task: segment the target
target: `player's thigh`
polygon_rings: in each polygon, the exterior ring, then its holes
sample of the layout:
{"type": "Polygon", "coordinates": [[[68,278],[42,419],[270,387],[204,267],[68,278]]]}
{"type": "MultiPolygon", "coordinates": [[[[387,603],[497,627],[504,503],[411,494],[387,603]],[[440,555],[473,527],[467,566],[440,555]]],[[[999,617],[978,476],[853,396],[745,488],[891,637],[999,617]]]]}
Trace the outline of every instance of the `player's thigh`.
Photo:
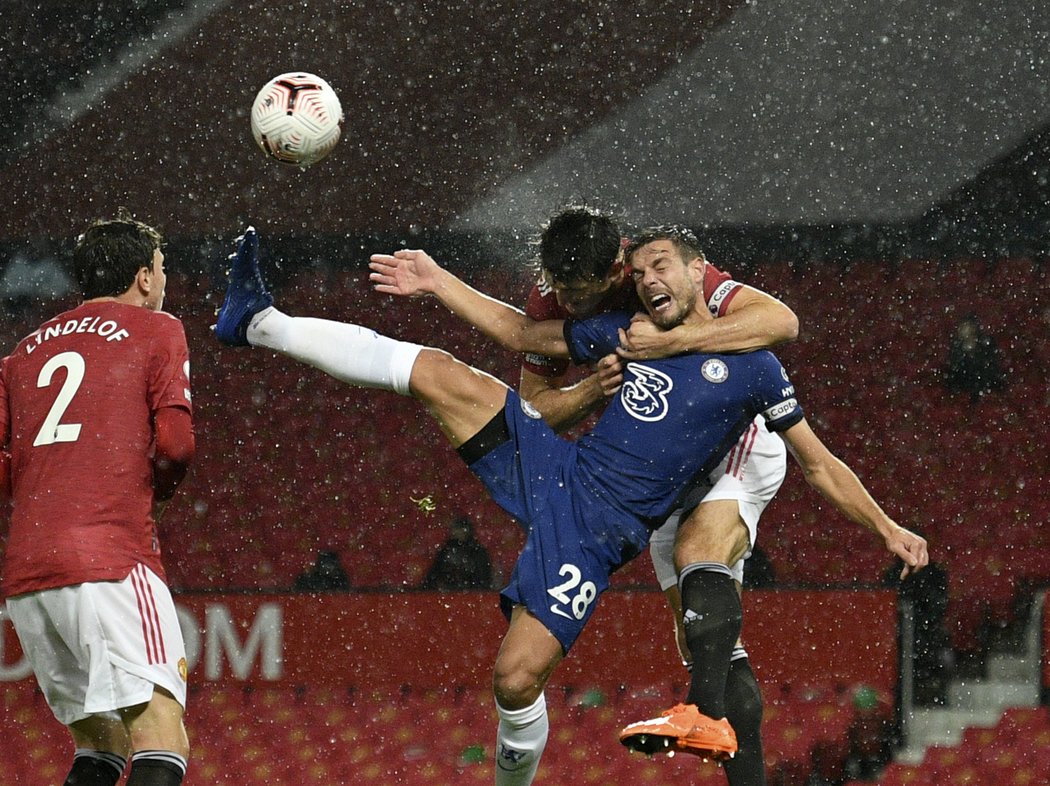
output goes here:
{"type": "Polygon", "coordinates": [[[495,378],[458,360],[448,353],[440,350],[426,349],[420,353],[412,370],[411,383],[412,394],[425,404],[453,445],[457,447],[475,435],[502,410],[506,401],[507,386],[495,378]]]}
{"type": "Polygon", "coordinates": [[[750,546],[750,532],[740,513],[737,500],[722,499],[701,503],[680,523],[675,544],[675,563],[679,571],[687,565],[697,562],[716,562],[721,564],[732,565],[746,554],[750,546]]]}
{"type": "Polygon", "coordinates": [[[121,715],[134,751],[149,750],[163,750],[178,753],[184,757],[189,757],[189,744],[183,721],[184,710],[182,704],[163,688],[155,688],[153,695],[149,702],[122,710],[121,715]]]}
{"type": "Polygon", "coordinates": [[[119,718],[112,714],[96,715],[71,723],[68,727],[76,747],[86,749],[104,751],[118,754],[126,758],[131,752],[130,741],[126,728],[119,718]]]}
{"type": "Polygon", "coordinates": [[[510,625],[498,652],[494,669],[493,684],[494,693],[499,704],[507,709],[519,709],[529,705],[537,699],[554,669],[563,657],[563,649],[559,642],[543,623],[522,606],[516,606],[512,612],[510,625]]]}

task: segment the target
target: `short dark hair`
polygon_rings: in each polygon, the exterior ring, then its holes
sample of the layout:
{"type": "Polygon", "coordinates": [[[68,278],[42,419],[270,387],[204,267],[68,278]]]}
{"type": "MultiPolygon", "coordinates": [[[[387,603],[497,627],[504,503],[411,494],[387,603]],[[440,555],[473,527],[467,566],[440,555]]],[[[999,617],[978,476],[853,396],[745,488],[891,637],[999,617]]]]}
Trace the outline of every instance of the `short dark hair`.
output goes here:
{"type": "Polygon", "coordinates": [[[77,239],[73,252],[73,270],[83,298],[87,300],[100,297],[116,297],[127,291],[139,270],[144,266],[152,269],[154,251],[160,247],[163,239],[160,233],[149,225],[133,219],[128,211],[121,207],[116,219],[98,219],[77,239]]]}
{"type": "Polygon", "coordinates": [[[621,234],[618,224],[612,215],[584,205],[573,205],[565,208],[552,217],[544,227],[539,244],[539,264],[543,272],[555,281],[566,282],[600,279],[608,275],[619,254],[621,246],[621,234]]]}
{"type": "Polygon", "coordinates": [[[698,256],[706,260],[706,258],[695,233],[684,225],[669,224],[650,227],[643,230],[638,234],[630,239],[624,250],[624,257],[629,262],[633,254],[641,247],[651,242],[662,240],[670,240],[682,257],[691,259],[698,256]]]}

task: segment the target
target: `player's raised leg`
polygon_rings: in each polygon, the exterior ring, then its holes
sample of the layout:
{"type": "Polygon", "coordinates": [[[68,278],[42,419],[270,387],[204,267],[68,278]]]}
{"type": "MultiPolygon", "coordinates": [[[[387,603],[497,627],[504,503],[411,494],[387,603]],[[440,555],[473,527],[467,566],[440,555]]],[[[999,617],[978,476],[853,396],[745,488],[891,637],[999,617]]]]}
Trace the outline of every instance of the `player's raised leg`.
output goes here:
{"type": "Polygon", "coordinates": [[[461,362],[446,352],[388,338],[366,327],[324,319],[290,316],[278,310],[257,266],[258,237],[251,226],[239,240],[236,254],[232,255],[227,289],[215,326],[216,337],[226,345],[265,347],[314,367],[348,384],[387,390],[416,397],[427,406],[456,448],[477,433],[503,409],[507,388],[502,382],[461,362]]]}

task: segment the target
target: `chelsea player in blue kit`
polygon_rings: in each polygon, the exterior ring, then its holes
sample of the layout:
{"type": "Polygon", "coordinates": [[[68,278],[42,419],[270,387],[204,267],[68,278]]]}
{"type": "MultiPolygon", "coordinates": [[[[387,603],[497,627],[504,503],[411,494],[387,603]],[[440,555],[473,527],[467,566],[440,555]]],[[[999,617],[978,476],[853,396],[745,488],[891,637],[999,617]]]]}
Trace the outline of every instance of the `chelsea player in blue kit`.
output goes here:
{"type": "MultiPolygon", "coordinates": [[[[495,781],[498,786],[531,784],[549,732],[543,687],[588,620],[613,571],[643,551],[651,531],[678,504],[694,479],[708,472],[756,415],[764,414],[771,430],[780,432],[797,455],[816,455],[822,446],[807,425],[782,365],[768,351],[735,356],[695,354],[626,365],[622,388],[589,434],[572,443],[556,435],[532,408],[502,382],[459,361],[446,352],[388,338],[363,327],[326,320],[288,316],[275,308],[257,269],[257,234],[249,227],[233,257],[229,284],[215,330],[222,343],[265,347],[322,370],[347,384],[384,389],[417,398],[427,407],[455,449],[502,507],[525,527],[528,539],[500,601],[511,622],[494,665],[493,688],[499,719],[495,781]]],[[[697,295],[703,270],[689,260],[641,257],[633,270],[640,298],[654,322],[663,327],[711,317],[697,295]]],[[[868,507],[878,508],[850,473],[859,489],[841,491],[853,500],[857,519],[882,535],[888,549],[914,569],[925,563],[925,542],[868,507]]],[[[629,315],[569,324],[565,339],[579,359],[596,360],[616,349],[617,332],[629,315]]],[[[736,748],[734,733],[724,718],[704,718],[703,740],[712,754],[731,755],[736,748]]]]}

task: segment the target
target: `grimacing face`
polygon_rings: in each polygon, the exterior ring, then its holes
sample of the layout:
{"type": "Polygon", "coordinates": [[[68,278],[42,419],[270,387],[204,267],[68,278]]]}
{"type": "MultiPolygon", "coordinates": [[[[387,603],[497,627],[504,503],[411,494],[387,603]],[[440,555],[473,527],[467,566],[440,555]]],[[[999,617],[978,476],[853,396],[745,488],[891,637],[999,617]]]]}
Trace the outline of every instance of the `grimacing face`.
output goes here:
{"type": "Polygon", "coordinates": [[[636,249],[631,257],[632,277],[638,296],[655,324],[666,330],[682,323],[695,308],[705,263],[702,257],[684,260],[672,240],[655,240],[636,249]]]}

